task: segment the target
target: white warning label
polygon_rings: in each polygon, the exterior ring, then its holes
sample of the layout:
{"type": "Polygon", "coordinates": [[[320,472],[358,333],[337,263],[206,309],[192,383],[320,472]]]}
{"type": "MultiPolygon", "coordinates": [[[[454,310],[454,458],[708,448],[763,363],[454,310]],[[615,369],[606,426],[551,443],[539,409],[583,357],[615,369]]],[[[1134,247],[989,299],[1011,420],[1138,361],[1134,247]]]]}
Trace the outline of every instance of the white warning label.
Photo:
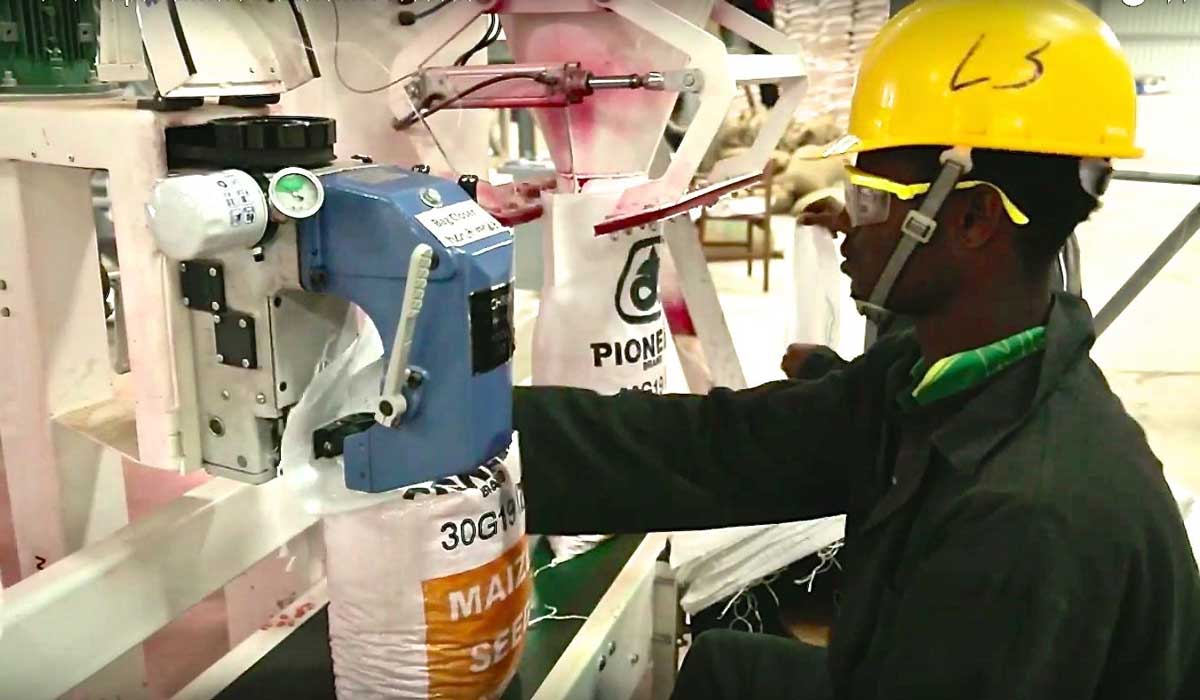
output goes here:
{"type": "Polygon", "coordinates": [[[229,216],[230,227],[254,225],[256,217],[256,213],[254,201],[249,190],[241,180],[248,177],[236,171],[228,171],[222,174],[228,176],[217,180],[216,184],[221,190],[229,216]]]}
{"type": "Polygon", "coordinates": [[[446,247],[463,247],[480,240],[505,232],[509,230],[475,202],[468,200],[427,211],[416,215],[417,220],[427,229],[446,247]]]}

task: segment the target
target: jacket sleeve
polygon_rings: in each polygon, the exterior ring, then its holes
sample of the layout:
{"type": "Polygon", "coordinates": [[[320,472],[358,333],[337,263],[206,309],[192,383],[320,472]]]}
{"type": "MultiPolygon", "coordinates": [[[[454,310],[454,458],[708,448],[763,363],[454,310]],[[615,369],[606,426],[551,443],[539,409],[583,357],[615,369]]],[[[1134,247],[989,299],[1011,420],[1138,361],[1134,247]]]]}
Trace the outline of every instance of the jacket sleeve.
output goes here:
{"type": "Polygon", "coordinates": [[[1056,514],[1048,515],[1031,506],[1011,502],[978,507],[947,525],[945,541],[896,583],[884,589],[880,616],[888,619],[892,637],[874,642],[882,655],[872,697],[935,700],[1008,700],[1053,700],[1092,697],[1103,676],[1111,634],[1118,610],[1121,566],[1114,565],[1120,554],[1070,540],[1056,514]]]}
{"type": "Polygon", "coordinates": [[[834,371],[844,369],[850,364],[829,347],[823,346],[814,349],[799,370],[799,375],[792,379],[817,380],[834,371]]]}
{"type": "Polygon", "coordinates": [[[707,395],[659,395],[629,391],[606,397],[586,390],[549,387],[516,388],[514,402],[514,425],[519,434],[522,471],[530,531],[547,534],[644,532],[783,522],[841,513],[845,510],[850,470],[872,464],[874,435],[865,440],[857,411],[864,404],[859,376],[852,365],[813,381],[782,381],[743,391],[718,389],[707,395]]]}

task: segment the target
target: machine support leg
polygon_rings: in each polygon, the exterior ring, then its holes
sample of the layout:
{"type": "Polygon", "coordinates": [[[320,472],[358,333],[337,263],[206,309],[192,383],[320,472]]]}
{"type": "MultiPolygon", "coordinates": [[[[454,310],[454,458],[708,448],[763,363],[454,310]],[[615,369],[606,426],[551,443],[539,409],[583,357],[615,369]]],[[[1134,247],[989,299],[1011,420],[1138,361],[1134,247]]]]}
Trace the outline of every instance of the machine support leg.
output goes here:
{"type": "Polygon", "coordinates": [[[673,572],[668,561],[660,560],[656,564],[653,597],[653,634],[651,643],[652,679],[652,688],[651,697],[657,700],[669,698],[673,690],[678,667],[678,648],[676,642],[678,637],[681,612],[678,603],[678,586],[673,572]]]}
{"type": "Polygon", "coordinates": [[[0,413],[0,425],[22,575],[30,576],[56,560],[118,529],[128,521],[120,458],[55,422],[56,416],[109,399],[113,393],[99,277],[97,244],[88,205],[90,172],[78,169],[11,162],[0,164],[0,247],[6,252],[0,266],[5,291],[0,292],[0,332],[9,367],[15,367],[0,413]]]}
{"type": "MultiPolygon", "coordinates": [[[[0,404],[0,433],[22,579],[33,577],[56,561],[107,536],[129,522],[121,456],[55,421],[57,416],[110,399],[113,393],[99,274],[97,242],[90,207],[90,170],[9,161],[0,163],[0,261],[0,346],[5,349],[10,381],[0,404]]],[[[138,646],[115,661],[76,692],[104,698],[103,689],[141,689],[144,674],[141,650],[138,646]]],[[[124,697],[141,697],[132,691],[124,697]]]]}
{"type": "Polygon", "coordinates": [[[1188,242],[1200,227],[1200,203],[1181,220],[1176,227],[1095,316],[1095,325],[1097,336],[1102,334],[1188,242]]]}
{"type": "Polygon", "coordinates": [[[687,307],[710,369],[713,385],[735,389],[745,389],[747,384],[720,302],[719,297],[707,264],[695,224],[688,217],[682,216],[666,221],[664,227],[664,236],[678,271],[679,281],[687,307]]]}

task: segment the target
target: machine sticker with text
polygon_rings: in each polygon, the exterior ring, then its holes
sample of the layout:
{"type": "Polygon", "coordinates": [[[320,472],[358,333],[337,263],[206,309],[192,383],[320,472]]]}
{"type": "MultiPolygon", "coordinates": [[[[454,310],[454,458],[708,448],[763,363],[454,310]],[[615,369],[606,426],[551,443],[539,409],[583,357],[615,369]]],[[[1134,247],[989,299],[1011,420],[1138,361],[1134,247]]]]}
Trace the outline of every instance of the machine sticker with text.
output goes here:
{"type": "Polygon", "coordinates": [[[448,247],[463,247],[480,240],[510,231],[471,199],[426,211],[416,215],[416,219],[444,245],[448,247]]]}
{"type": "Polygon", "coordinates": [[[509,283],[490,289],[481,290],[471,293],[468,303],[471,341],[472,373],[477,374],[488,372],[507,363],[512,357],[515,349],[514,332],[514,296],[513,285],[509,283]]]}
{"type": "Polygon", "coordinates": [[[429,674],[429,697],[483,697],[476,689],[499,687],[521,655],[527,626],[532,580],[527,540],[523,535],[520,540],[496,559],[480,567],[449,576],[427,580],[422,583],[427,631],[426,643],[429,674]]]}
{"type": "Polygon", "coordinates": [[[229,213],[230,226],[246,226],[255,224],[255,207],[249,190],[225,179],[217,179],[216,184],[222,191],[224,202],[229,213]]]}

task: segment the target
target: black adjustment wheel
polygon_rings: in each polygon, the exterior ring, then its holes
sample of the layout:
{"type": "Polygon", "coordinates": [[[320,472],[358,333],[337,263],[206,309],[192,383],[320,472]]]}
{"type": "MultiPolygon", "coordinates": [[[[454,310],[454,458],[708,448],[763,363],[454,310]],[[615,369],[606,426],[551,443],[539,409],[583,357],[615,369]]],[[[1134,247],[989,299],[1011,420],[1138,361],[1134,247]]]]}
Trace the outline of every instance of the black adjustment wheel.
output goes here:
{"type": "Polygon", "coordinates": [[[336,127],[334,120],[322,117],[282,116],[248,116],[216,119],[203,124],[168,128],[166,133],[168,163],[171,168],[190,166],[234,167],[252,170],[273,170],[285,167],[317,167],[333,162],[336,127]]]}

